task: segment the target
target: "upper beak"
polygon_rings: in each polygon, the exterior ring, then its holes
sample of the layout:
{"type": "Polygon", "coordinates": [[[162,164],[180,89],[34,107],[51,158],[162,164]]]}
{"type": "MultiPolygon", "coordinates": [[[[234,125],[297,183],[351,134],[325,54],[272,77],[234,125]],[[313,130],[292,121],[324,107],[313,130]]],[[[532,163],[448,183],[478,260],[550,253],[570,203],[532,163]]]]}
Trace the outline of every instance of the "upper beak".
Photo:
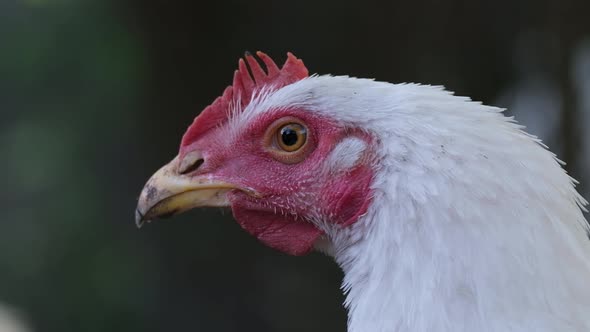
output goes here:
{"type": "Polygon", "coordinates": [[[196,207],[210,206],[211,207],[219,207],[228,206],[227,192],[238,187],[237,186],[213,179],[209,176],[205,175],[192,177],[187,175],[183,175],[179,173],[179,161],[177,156],[176,158],[156,172],[148,181],[141,192],[136,210],[135,217],[137,227],[141,227],[143,223],[158,218],[162,218],[174,215],[196,207]]]}

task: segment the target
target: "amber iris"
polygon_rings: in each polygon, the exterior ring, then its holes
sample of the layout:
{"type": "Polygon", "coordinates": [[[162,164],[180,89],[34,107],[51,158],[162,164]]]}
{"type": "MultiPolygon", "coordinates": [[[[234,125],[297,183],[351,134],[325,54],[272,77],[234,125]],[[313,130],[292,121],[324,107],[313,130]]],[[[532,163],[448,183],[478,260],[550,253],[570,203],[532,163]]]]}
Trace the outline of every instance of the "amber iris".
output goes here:
{"type": "Polygon", "coordinates": [[[289,152],[293,152],[299,150],[305,143],[307,139],[307,129],[303,126],[299,124],[295,123],[290,123],[281,127],[277,132],[277,142],[279,147],[284,151],[289,152]]]}

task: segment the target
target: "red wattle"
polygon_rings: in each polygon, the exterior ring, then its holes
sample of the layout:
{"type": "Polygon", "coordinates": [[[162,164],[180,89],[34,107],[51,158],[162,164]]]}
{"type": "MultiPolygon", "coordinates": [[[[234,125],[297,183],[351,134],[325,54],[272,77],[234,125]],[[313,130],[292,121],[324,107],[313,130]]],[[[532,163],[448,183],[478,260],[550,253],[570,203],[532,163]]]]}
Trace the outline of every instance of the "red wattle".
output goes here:
{"type": "Polygon", "coordinates": [[[265,211],[253,210],[238,206],[232,206],[233,215],[242,228],[266,245],[272,248],[288,254],[298,256],[308,254],[313,250],[314,243],[323,232],[310,223],[290,215],[285,216],[265,211]]]}

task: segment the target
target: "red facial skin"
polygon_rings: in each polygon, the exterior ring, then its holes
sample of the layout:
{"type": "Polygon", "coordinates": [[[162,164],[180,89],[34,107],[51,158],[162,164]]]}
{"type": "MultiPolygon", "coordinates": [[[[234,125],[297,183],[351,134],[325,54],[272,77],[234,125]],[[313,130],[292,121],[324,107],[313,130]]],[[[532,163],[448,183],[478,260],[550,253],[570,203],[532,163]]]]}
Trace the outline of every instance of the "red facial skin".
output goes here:
{"type": "Polygon", "coordinates": [[[373,174],[369,164],[372,152],[368,151],[352,169],[333,172],[324,165],[333,148],[343,139],[352,136],[362,139],[370,146],[371,138],[365,133],[348,129],[329,120],[302,110],[297,109],[266,113],[253,120],[241,133],[230,133],[231,128],[226,125],[208,131],[191,142],[183,142],[180,152],[180,158],[194,150],[201,151],[205,161],[191,176],[206,176],[252,190],[257,193],[257,198],[239,189],[228,193],[234,217],[245,230],[270,247],[292,255],[308,254],[313,248],[314,243],[324,232],[309,221],[313,220],[340,225],[344,227],[349,226],[367,211],[371,196],[370,186],[373,174]],[[273,148],[265,138],[270,126],[284,117],[293,117],[302,121],[308,128],[305,158],[297,163],[289,164],[279,161],[271,152],[273,148]]]}

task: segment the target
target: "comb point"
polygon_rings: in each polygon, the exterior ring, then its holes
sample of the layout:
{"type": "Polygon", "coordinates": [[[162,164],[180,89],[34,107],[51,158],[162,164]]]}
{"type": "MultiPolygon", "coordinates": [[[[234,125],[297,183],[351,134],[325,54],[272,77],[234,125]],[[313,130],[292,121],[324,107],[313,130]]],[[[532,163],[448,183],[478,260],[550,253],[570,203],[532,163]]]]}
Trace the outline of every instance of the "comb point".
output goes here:
{"type": "Polygon", "coordinates": [[[206,107],[190,126],[184,135],[181,144],[180,151],[181,155],[185,147],[191,144],[208,131],[217,127],[228,120],[229,108],[235,105],[241,110],[245,109],[258,89],[265,87],[275,90],[303,79],[308,76],[308,71],[303,62],[290,52],[287,52],[287,58],[281,69],[265,52],[256,51],[257,60],[249,51],[244,51],[244,58],[238,59],[238,68],[234,72],[232,85],[228,86],[219,97],[215,99],[213,103],[206,107]]]}

